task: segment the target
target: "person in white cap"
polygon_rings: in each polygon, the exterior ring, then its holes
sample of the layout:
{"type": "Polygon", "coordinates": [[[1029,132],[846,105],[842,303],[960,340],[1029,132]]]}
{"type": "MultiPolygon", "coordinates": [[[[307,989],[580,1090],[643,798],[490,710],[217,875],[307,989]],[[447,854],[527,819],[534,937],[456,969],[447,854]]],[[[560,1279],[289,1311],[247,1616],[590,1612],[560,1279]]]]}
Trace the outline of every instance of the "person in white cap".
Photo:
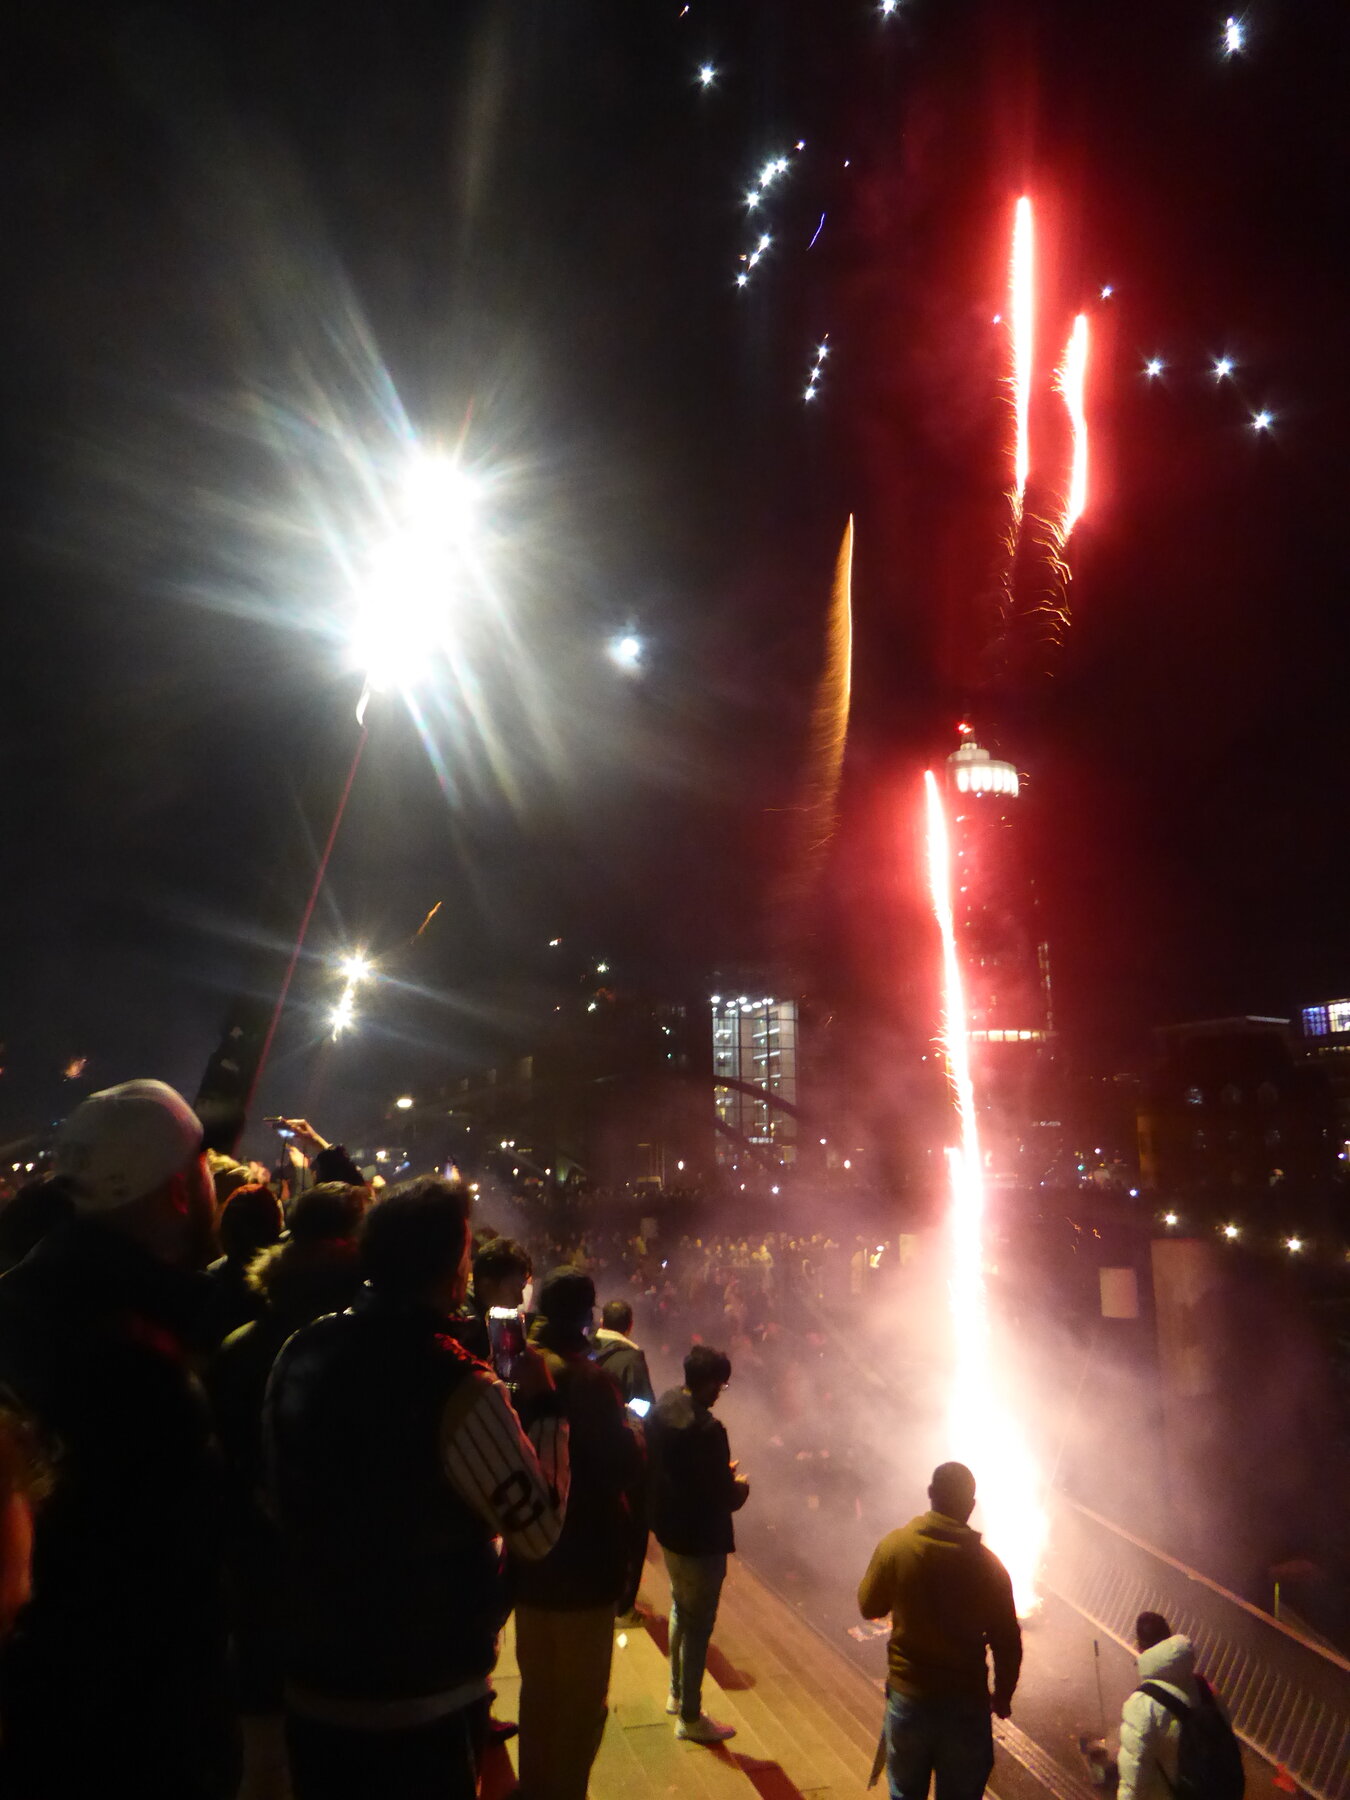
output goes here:
{"type": "Polygon", "coordinates": [[[0,1790],[8,1800],[64,1800],[101,1793],[134,1792],[140,1800],[225,1800],[235,1792],[239,1770],[221,1584],[221,1475],[204,1399],[185,1355],[201,1295],[199,1270],[211,1249],[215,1207],[198,1117],[177,1092],[158,1081],[133,1081],[90,1096],[60,1128],[54,1165],[69,1185],[76,1211],[0,1281],[0,1383],[14,1393],[53,1452],[55,1492],[36,1520],[31,1598],[6,1649],[0,1708],[0,1790]]]}

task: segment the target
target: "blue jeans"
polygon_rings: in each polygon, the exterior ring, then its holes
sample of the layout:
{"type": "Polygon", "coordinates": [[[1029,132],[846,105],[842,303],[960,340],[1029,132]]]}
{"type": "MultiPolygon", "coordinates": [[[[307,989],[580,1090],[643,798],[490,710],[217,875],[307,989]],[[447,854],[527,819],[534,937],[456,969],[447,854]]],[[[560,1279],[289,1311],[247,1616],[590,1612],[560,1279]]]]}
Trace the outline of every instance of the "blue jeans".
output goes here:
{"type": "Polygon", "coordinates": [[[687,1721],[697,1720],[702,1710],[702,1683],[727,1565],[726,1555],[681,1555],[664,1548],[663,1552],[670,1579],[672,1594],[669,1642],[671,1671],[671,1690],[679,1703],[680,1716],[687,1721]]]}
{"type": "Polygon", "coordinates": [[[886,1722],[887,1768],[891,1800],[927,1800],[931,1777],[936,1774],[936,1800],[980,1800],[993,1767],[992,1715],[988,1701],[962,1698],[919,1698],[888,1690],[886,1722]]]}

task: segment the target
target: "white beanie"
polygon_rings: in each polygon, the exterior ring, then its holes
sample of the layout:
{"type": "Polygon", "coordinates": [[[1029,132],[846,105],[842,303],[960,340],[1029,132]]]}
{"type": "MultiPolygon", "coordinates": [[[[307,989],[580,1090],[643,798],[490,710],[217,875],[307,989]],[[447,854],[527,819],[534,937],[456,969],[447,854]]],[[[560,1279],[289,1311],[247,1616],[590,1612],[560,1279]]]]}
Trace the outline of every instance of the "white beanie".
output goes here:
{"type": "Polygon", "coordinates": [[[203,1126],[194,1111],[174,1089],[158,1080],[138,1079],[95,1093],[84,1100],[60,1127],[54,1148],[54,1170],[68,1179],[77,1210],[82,1213],[107,1212],[146,1196],[182,1170],[203,1149],[203,1126]]]}

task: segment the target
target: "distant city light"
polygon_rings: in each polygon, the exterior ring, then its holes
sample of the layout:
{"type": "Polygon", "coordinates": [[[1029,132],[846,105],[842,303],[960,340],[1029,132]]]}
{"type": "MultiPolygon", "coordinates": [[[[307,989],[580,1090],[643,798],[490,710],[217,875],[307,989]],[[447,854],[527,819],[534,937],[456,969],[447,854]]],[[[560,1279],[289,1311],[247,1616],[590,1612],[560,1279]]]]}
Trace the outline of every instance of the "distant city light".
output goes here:
{"type": "Polygon", "coordinates": [[[414,1098],[406,1095],[398,1098],[395,1103],[397,1108],[404,1111],[410,1110],[415,1104],[414,1098]]]}
{"type": "Polygon", "coordinates": [[[1285,1240],[1285,1247],[1291,1254],[1299,1254],[1305,1247],[1304,1240],[1297,1236],[1292,1236],[1285,1240]]]}
{"type": "Polygon", "coordinates": [[[1156,357],[1151,359],[1146,363],[1144,371],[1147,377],[1151,379],[1159,377],[1163,373],[1165,366],[1164,360],[1156,357]]]}
{"type": "Polygon", "coordinates": [[[609,646],[609,656],[618,666],[628,672],[635,672],[641,664],[643,646],[640,639],[630,633],[611,639],[609,646]]]}
{"type": "Polygon", "coordinates": [[[1263,410],[1253,415],[1251,422],[1252,429],[1258,432],[1265,432],[1269,430],[1273,422],[1273,416],[1269,411],[1263,410]]]}
{"type": "Polygon", "coordinates": [[[1223,46],[1224,54],[1230,57],[1242,52],[1245,46],[1245,31],[1240,17],[1229,16],[1225,22],[1223,37],[1223,46]]]}
{"type": "Polygon", "coordinates": [[[713,85],[717,77],[717,70],[711,63],[704,63],[698,69],[698,79],[702,87],[706,89],[713,85]]]}

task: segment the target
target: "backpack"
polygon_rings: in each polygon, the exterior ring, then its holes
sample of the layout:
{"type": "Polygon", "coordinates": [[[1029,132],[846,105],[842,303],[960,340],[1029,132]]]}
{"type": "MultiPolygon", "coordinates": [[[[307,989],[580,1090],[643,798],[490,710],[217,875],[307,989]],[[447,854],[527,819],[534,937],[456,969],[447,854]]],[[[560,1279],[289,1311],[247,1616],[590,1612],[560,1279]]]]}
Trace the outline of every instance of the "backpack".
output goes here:
{"type": "Polygon", "coordinates": [[[1205,1679],[1196,1677],[1201,1703],[1193,1708],[1158,1684],[1146,1682],[1137,1690],[1155,1701],[1180,1722],[1176,1781],[1170,1781],[1160,1766],[1159,1770],[1176,1800],[1244,1800],[1245,1778],[1240,1747],[1232,1728],[1222,1714],[1205,1679]]]}

